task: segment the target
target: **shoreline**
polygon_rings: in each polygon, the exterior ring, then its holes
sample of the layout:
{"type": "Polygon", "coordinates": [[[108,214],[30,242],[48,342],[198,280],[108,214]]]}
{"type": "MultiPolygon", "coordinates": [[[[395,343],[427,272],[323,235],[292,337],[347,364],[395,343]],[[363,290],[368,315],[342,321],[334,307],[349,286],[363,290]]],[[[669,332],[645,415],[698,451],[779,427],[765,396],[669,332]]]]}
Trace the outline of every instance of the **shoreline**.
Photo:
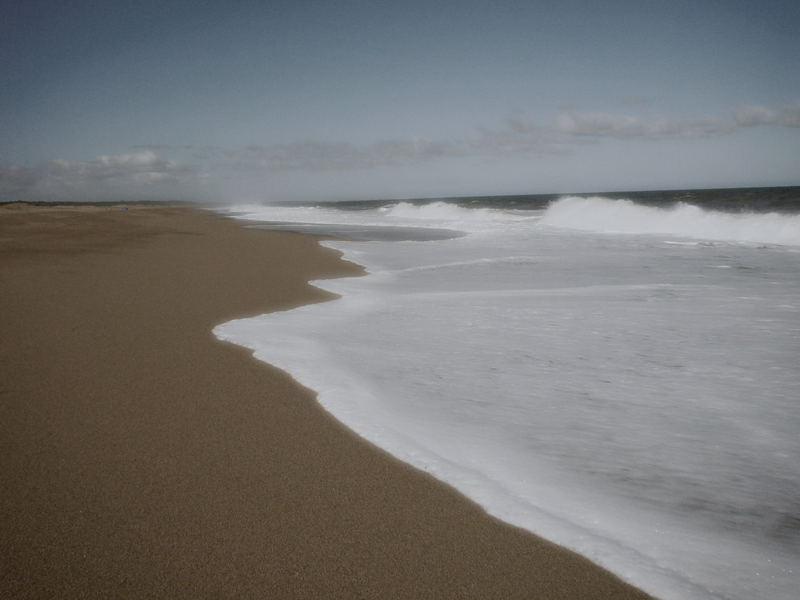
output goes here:
{"type": "Polygon", "coordinates": [[[307,284],[312,279],[358,274],[360,269],[308,235],[243,228],[241,222],[194,208],[132,205],[124,212],[118,206],[0,207],[1,358],[4,368],[0,420],[3,424],[1,474],[8,487],[1,500],[2,520],[0,595],[7,597],[365,597],[644,598],[648,596],[580,556],[494,518],[448,486],[386,454],[345,428],[316,403],[314,394],[277,369],[254,359],[245,349],[215,340],[211,328],[227,320],[326,300],[330,295],[307,284]]]}

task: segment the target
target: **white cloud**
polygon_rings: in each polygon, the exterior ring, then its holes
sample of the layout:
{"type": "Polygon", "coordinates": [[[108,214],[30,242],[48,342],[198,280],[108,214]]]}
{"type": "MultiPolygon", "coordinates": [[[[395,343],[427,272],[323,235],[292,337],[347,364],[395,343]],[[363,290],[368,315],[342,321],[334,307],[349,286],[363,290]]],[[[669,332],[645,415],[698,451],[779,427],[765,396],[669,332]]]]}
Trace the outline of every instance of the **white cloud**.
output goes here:
{"type": "Polygon", "coordinates": [[[330,142],[308,141],[277,145],[250,145],[235,158],[234,165],[240,167],[279,171],[292,170],[317,170],[363,169],[386,166],[398,166],[424,162],[435,158],[464,154],[458,143],[434,140],[421,137],[413,137],[408,139],[379,141],[369,145],[361,146],[346,142],[330,142]]]}
{"type": "Polygon", "coordinates": [[[65,198],[78,200],[82,199],[155,197],[196,178],[197,170],[193,167],[160,157],[149,149],[133,153],[116,155],[101,155],[87,161],[77,162],[55,159],[42,164],[34,169],[15,166],[0,167],[0,193],[3,200],[65,198]]]}
{"type": "Polygon", "coordinates": [[[754,105],[743,106],[733,112],[734,120],[739,124],[743,126],[766,125],[777,125],[791,127],[800,127],[800,99],[793,104],[784,106],[777,110],[770,109],[762,106],[754,105]]]}
{"type": "Polygon", "coordinates": [[[619,139],[693,139],[714,137],[730,133],[737,128],[735,123],[712,118],[674,121],[661,117],[646,119],[637,116],[617,115],[602,113],[584,113],[566,112],[558,115],[555,127],[557,131],[570,135],[579,136],[611,137],[619,139]]]}
{"type": "Polygon", "coordinates": [[[141,147],[130,153],[103,155],[81,162],[56,159],[32,168],[0,165],[0,201],[32,199],[157,199],[207,197],[215,191],[225,191],[244,179],[261,184],[284,176],[294,178],[293,172],[307,173],[342,172],[383,168],[407,169],[446,160],[454,161],[465,158],[535,159],[542,156],[568,153],[580,144],[597,144],[608,138],[623,140],[692,140],[718,137],[751,127],[800,127],[800,105],[800,101],[776,109],[755,105],[740,106],[724,118],[671,119],[666,117],[563,110],[551,124],[535,123],[525,118],[521,111],[514,112],[496,129],[482,127],[458,139],[440,139],[418,136],[401,139],[389,139],[361,145],[346,141],[327,141],[309,140],[285,144],[256,144],[243,148],[175,146],[141,147]]]}
{"type": "Polygon", "coordinates": [[[692,119],[674,120],[662,116],[646,117],[595,112],[585,113],[566,111],[558,115],[555,124],[555,131],[571,136],[610,137],[618,139],[647,139],[652,140],[675,139],[699,139],[716,137],[733,133],[743,128],[765,125],[800,127],[800,100],[794,104],[785,106],[778,110],[771,109],[763,106],[751,105],[739,107],[731,112],[731,118],[724,119],[709,117],[692,119]]]}
{"type": "Polygon", "coordinates": [[[521,134],[529,133],[537,129],[537,126],[523,117],[519,114],[515,114],[506,118],[506,124],[509,130],[521,134]]]}
{"type": "Polygon", "coordinates": [[[762,106],[743,106],[733,111],[733,117],[735,122],[739,125],[744,127],[749,126],[769,124],[776,124],[778,117],[778,112],[762,106]]]}
{"type": "Polygon", "coordinates": [[[317,171],[332,170],[365,169],[414,165],[441,159],[471,156],[526,155],[552,154],[564,151],[565,145],[553,132],[536,126],[518,117],[506,119],[506,128],[498,130],[480,128],[476,135],[454,140],[440,140],[417,136],[405,139],[383,140],[368,145],[358,145],[347,142],[335,142],[305,141],[288,144],[272,145],[254,144],[232,157],[232,167],[248,170],[284,171],[299,170],[317,171]]]}
{"type": "Polygon", "coordinates": [[[481,156],[506,156],[513,155],[531,158],[544,155],[561,154],[569,150],[570,143],[564,136],[523,121],[510,123],[508,128],[499,130],[481,129],[480,134],[466,141],[472,155],[481,156]]]}
{"type": "Polygon", "coordinates": [[[781,118],[780,123],[785,126],[792,127],[800,127],[800,100],[791,105],[784,106],[781,110],[781,118]]]}

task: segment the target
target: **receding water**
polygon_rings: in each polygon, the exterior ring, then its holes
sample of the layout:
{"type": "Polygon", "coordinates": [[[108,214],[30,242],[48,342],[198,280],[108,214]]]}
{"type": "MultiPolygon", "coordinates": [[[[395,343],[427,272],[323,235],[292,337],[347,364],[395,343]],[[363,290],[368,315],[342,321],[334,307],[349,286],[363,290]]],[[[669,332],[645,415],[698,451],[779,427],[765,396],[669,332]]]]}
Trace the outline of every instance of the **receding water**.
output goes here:
{"type": "Polygon", "coordinates": [[[342,296],[334,301],[227,323],[215,328],[216,336],[254,349],[257,357],[284,369],[317,393],[323,406],[362,436],[456,487],[498,517],[572,548],[662,598],[796,598],[800,553],[800,216],[784,190],[779,213],[771,213],[770,190],[763,190],[726,212],[721,192],[713,192],[714,210],[702,208],[703,192],[693,192],[694,204],[658,202],[658,198],[567,197],[547,202],[400,202],[307,206],[250,206],[231,209],[238,217],[349,231],[372,226],[366,241],[325,242],[368,269],[369,276],[314,282],[342,296]],[[429,228],[462,236],[421,241],[419,235],[383,236],[375,227],[429,228]]]}

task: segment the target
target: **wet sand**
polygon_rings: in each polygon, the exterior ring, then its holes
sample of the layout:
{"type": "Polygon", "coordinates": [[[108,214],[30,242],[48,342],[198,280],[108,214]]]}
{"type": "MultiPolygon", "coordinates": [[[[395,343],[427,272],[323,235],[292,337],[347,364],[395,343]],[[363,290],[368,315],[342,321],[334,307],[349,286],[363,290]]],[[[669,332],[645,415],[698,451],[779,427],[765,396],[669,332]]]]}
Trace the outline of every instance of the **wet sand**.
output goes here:
{"type": "Polygon", "coordinates": [[[0,369],[0,598],[641,598],[648,597],[580,556],[496,520],[449,487],[385,454],[342,427],[316,404],[313,394],[276,369],[254,360],[246,350],[215,340],[210,329],[225,320],[327,299],[326,293],[306,285],[307,280],[361,272],[309,235],[241,228],[237,223],[203,211],[178,207],[39,207],[0,205],[0,369]]]}

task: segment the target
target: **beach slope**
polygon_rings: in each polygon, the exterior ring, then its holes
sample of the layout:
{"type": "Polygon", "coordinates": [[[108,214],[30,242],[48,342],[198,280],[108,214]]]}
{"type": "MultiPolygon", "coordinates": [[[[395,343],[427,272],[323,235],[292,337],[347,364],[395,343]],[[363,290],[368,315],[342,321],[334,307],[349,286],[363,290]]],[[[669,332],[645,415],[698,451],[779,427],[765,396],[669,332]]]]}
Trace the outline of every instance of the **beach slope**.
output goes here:
{"type": "Polygon", "coordinates": [[[497,520],[447,486],[399,462],[346,430],[317,405],[313,395],[281,371],[254,360],[246,350],[215,340],[210,329],[226,320],[328,299],[327,294],[306,284],[309,279],[357,274],[361,271],[307,235],[251,230],[209,212],[180,207],[38,206],[0,205],[0,592],[2,598],[643,598],[648,597],[582,557],[497,520]]]}

